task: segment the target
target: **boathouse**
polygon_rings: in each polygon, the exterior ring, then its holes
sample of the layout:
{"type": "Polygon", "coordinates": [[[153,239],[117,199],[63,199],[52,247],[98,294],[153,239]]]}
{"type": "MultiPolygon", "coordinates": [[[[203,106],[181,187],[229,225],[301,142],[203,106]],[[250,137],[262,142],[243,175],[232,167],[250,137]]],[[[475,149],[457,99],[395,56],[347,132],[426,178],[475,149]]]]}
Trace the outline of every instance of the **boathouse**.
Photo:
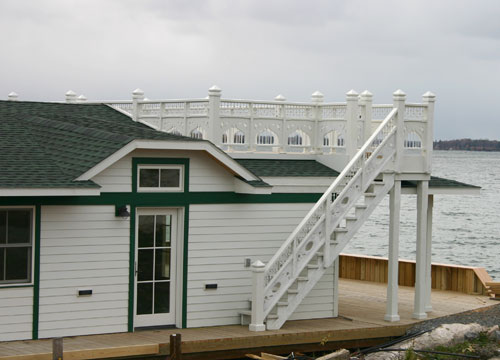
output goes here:
{"type": "Polygon", "coordinates": [[[13,92],[7,101],[0,101],[0,341],[133,331],[138,328],[170,326],[184,328],[248,323],[251,331],[278,329],[288,320],[337,317],[338,311],[339,254],[386,195],[390,196],[390,222],[389,241],[389,262],[386,312],[379,315],[389,322],[398,321],[398,253],[400,198],[406,194],[417,194],[416,263],[414,318],[423,319],[432,308],[430,299],[431,277],[432,206],[435,194],[478,194],[479,188],[431,176],[431,163],[435,96],[427,91],[421,103],[408,103],[401,89],[393,94],[393,104],[373,104],[371,93],[348,91],[345,102],[325,102],[322,94],[315,91],[310,102],[296,103],[279,96],[272,101],[222,99],[220,88],[211,87],[207,98],[179,100],[148,100],[141,90],[134,91],[132,101],[90,101],[69,91],[64,102],[21,102],[13,92]]]}

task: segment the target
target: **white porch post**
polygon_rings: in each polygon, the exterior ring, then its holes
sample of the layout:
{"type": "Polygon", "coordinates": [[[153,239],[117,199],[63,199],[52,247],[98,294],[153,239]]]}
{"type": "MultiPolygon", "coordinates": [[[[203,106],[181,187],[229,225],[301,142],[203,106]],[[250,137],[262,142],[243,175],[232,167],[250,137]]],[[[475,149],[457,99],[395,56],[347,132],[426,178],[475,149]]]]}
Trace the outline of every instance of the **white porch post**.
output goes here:
{"type": "Polygon", "coordinates": [[[221,89],[215,85],[208,89],[209,107],[209,122],[207,132],[207,139],[211,141],[219,147],[222,142],[222,135],[221,128],[220,111],[221,89]]]}
{"type": "Polygon", "coordinates": [[[346,95],[346,103],[347,101],[346,110],[346,136],[345,141],[346,151],[349,159],[353,158],[357,151],[357,136],[358,98],[358,94],[355,90],[350,90],[346,95]]]}
{"type": "Polygon", "coordinates": [[[333,267],[334,274],[333,281],[333,312],[332,316],[334,317],[338,317],[338,313],[339,303],[338,298],[339,300],[339,271],[340,255],[334,260],[333,267]]]}
{"type": "Polygon", "coordinates": [[[402,158],[404,150],[404,127],[405,107],[406,95],[403,91],[399,89],[393,93],[393,107],[398,109],[396,121],[397,130],[396,137],[396,145],[395,166],[395,170],[398,174],[401,172],[402,158]]]}
{"type": "Polygon", "coordinates": [[[426,273],[427,262],[426,259],[427,254],[426,247],[427,243],[426,239],[427,231],[428,192],[428,181],[418,181],[417,186],[417,228],[416,251],[416,271],[415,288],[414,307],[413,318],[418,319],[424,319],[428,316],[425,312],[426,300],[426,282],[427,284],[426,273]]]}
{"type": "Polygon", "coordinates": [[[398,281],[399,259],[399,237],[400,215],[401,191],[401,180],[396,180],[393,187],[390,192],[390,214],[389,237],[388,271],[387,303],[386,308],[386,313],[384,320],[392,322],[401,320],[398,311],[398,281]]]}
{"type": "Polygon", "coordinates": [[[252,264],[252,305],[251,322],[249,326],[249,331],[265,331],[266,327],[264,324],[264,286],[265,288],[264,276],[265,264],[258,260],[252,264]]]}
{"type": "Polygon", "coordinates": [[[426,300],[425,311],[428,312],[432,311],[431,295],[432,287],[432,232],[433,203],[433,195],[428,195],[427,221],[426,238],[426,293],[426,300]]]}
{"type": "Polygon", "coordinates": [[[322,118],[322,104],[324,100],[324,96],[320,91],[315,91],[311,96],[311,100],[313,104],[314,129],[312,133],[311,144],[311,151],[315,153],[320,153],[323,145],[323,139],[320,133],[319,128],[319,122],[322,118]]]}

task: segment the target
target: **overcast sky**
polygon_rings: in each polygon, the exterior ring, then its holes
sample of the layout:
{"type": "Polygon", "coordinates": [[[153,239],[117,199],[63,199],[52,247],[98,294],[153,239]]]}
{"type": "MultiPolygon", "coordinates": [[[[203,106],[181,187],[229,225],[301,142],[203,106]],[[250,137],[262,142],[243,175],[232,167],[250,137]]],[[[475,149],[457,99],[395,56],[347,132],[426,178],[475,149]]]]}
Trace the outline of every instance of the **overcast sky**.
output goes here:
{"type": "Polygon", "coordinates": [[[139,86],[152,99],[205,97],[210,86],[217,84],[226,98],[271,99],[281,93],[290,101],[308,101],[313,91],[320,90],[325,96],[325,101],[344,101],[347,90],[354,89],[359,92],[367,89],[374,94],[374,102],[387,103],[392,101],[392,92],[400,87],[407,93],[409,101],[420,101],[423,93],[430,90],[437,95],[435,128],[435,139],[446,139],[466,137],[500,139],[500,1],[425,0],[367,1],[224,0],[218,1],[184,0],[172,1],[64,0],[44,1],[0,0],[0,99],[6,99],[8,92],[16,91],[22,100],[63,100],[65,92],[70,89],[91,99],[129,99],[133,90],[139,86]]]}

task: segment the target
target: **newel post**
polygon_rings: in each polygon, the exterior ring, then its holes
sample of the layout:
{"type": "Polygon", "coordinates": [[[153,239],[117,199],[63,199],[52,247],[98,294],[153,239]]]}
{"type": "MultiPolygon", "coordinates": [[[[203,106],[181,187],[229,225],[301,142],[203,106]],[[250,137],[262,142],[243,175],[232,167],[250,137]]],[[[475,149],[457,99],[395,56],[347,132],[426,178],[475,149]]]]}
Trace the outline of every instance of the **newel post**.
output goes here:
{"type": "Polygon", "coordinates": [[[393,106],[397,109],[396,122],[396,129],[397,127],[396,136],[396,149],[395,166],[395,170],[398,174],[401,172],[402,162],[402,157],[404,153],[404,129],[405,107],[406,95],[403,91],[399,89],[393,93],[393,106]]]}
{"type": "Polygon", "coordinates": [[[434,114],[435,96],[436,95],[429,91],[423,94],[423,103],[427,105],[427,114],[426,118],[427,122],[427,128],[426,137],[425,141],[427,145],[426,154],[426,172],[430,174],[432,169],[432,156],[434,135],[434,114]]]}
{"type": "Polygon", "coordinates": [[[373,95],[367,89],[360,94],[360,103],[363,107],[363,113],[362,115],[364,123],[363,124],[363,139],[362,143],[364,144],[372,134],[372,107],[373,95]]]}
{"type": "Polygon", "coordinates": [[[207,139],[211,141],[217,145],[220,145],[222,141],[221,122],[220,115],[220,111],[221,89],[215,85],[208,89],[208,100],[209,98],[208,111],[209,121],[207,139]]]}
{"type": "Polygon", "coordinates": [[[320,133],[319,127],[319,123],[322,119],[322,105],[324,100],[324,96],[320,91],[315,91],[311,96],[311,100],[313,104],[313,112],[314,126],[314,130],[312,134],[311,145],[311,151],[317,153],[321,153],[321,149],[323,145],[322,141],[322,137],[320,133]]]}
{"type": "Polygon", "coordinates": [[[144,100],[144,93],[145,92],[138,88],[132,92],[133,111],[132,116],[133,120],[137,122],[139,119],[141,107],[141,104],[138,102],[144,100]]]}
{"type": "Polygon", "coordinates": [[[265,264],[258,260],[252,264],[252,305],[251,322],[249,326],[249,331],[265,331],[266,329],[264,322],[264,304],[265,272],[265,264]]]}
{"type": "Polygon", "coordinates": [[[18,101],[18,94],[14,92],[12,92],[8,94],[8,101],[18,101]]]}
{"type": "Polygon", "coordinates": [[[359,94],[354,90],[350,90],[346,95],[346,100],[347,104],[346,111],[346,137],[345,141],[346,151],[349,159],[353,158],[357,151],[357,132],[358,110],[358,100],[359,94]]]}

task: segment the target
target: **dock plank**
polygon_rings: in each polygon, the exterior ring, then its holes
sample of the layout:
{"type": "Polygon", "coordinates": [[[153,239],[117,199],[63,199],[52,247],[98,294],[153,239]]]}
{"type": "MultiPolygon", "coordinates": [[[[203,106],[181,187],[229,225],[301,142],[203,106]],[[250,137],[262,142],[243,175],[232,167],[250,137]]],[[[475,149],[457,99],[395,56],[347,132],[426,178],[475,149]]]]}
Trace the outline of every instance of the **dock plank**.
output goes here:
{"type": "MultiPolygon", "coordinates": [[[[279,348],[296,345],[311,348],[325,341],[332,343],[355,341],[403,335],[407,328],[418,321],[412,318],[413,309],[414,287],[399,286],[399,305],[401,321],[397,323],[390,323],[383,320],[385,312],[386,284],[357,280],[339,279],[339,317],[307,320],[288,321],[280,330],[261,332],[250,332],[247,326],[235,325],[185,329],[141,330],[134,333],[125,333],[68,337],[64,339],[64,360],[102,359],[129,356],[168,355],[170,334],[178,333],[182,334],[182,345],[183,353],[195,355],[208,352],[213,354],[234,353],[244,349],[279,348]]],[[[439,317],[498,304],[487,296],[477,295],[468,295],[463,293],[440,290],[432,290],[433,311],[429,314],[429,318],[439,317]]],[[[0,360],[51,360],[51,339],[4,342],[0,343],[0,360]]],[[[379,279],[384,273],[379,269],[379,279]]]]}

